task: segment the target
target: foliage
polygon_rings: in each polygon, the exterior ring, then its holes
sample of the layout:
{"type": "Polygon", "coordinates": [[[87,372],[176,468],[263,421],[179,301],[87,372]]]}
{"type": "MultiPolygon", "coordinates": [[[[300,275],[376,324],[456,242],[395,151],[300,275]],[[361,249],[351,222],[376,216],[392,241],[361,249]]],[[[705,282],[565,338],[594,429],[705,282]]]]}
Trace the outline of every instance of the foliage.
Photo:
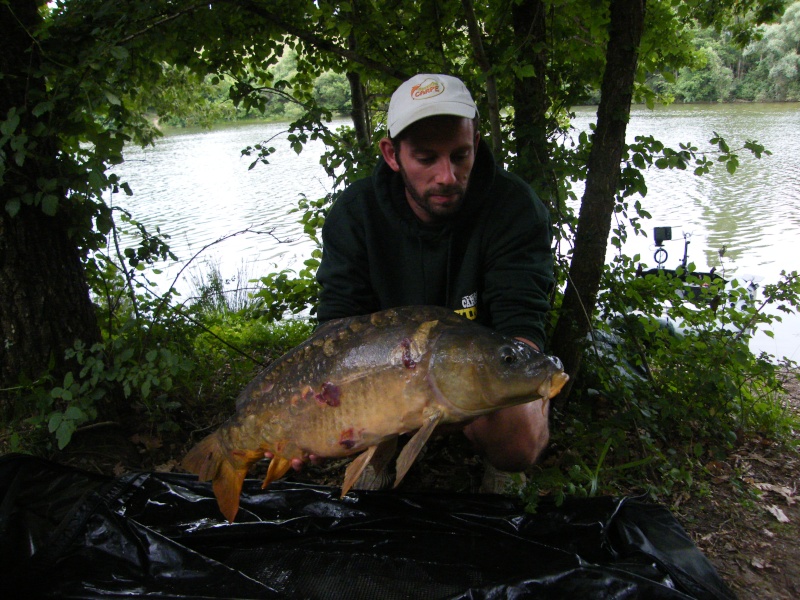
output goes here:
{"type": "Polygon", "coordinates": [[[89,347],[79,341],[66,353],[79,367],[58,380],[48,373],[35,382],[25,382],[13,391],[14,404],[7,407],[2,419],[13,430],[8,439],[8,448],[17,451],[40,451],[50,448],[51,438],[59,449],[64,449],[75,432],[95,421],[101,408],[120,406],[118,395],[125,400],[125,408],[117,417],[122,420],[134,419],[161,435],[201,422],[211,413],[229,413],[236,395],[261,367],[303,341],[312,332],[313,324],[307,320],[294,319],[273,323],[252,316],[252,306],[232,304],[227,284],[241,282],[221,280],[218,266],[210,263],[207,274],[195,278],[200,287],[192,303],[185,307],[164,305],[164,298],[152,292],[140,272],[135,272],[128,284],[123,281],[122,271],[105,255],[107,280],[103,280],[104,296],[99,296],[105,342],[89,347]],[[125,291],[129,286],[136,291],[132,299],[125,291]]]}
{"type": "MultiPolygon", "coordinates": [[[[773,15],[774,21],[759,26],[751,35],[741,37],[742,29],[734,24],[729,30],[700,25],[692,30],[694,60],[672,73],[653,73],[649,83],[664,97],[671,97],[684,102],[712,102],[736,100],[779,101],[796,101],[800,99],[800,46],[800,2],[795,1],[788,4],[785,9],[773,15]]],[[[755,13],[751,13],[742,22],[751,21],[755,13]]]]}
{"type": "Polygon", "coordinates": [[[750,78],[751,84],[760,79],[761,84],[753,95],[757,100],[800,100],[800,2],[794,2],[788,6],[779,23],[765,25],[761,28],[762,34],[761,38],[748,46],[744,51],[743,58],[753,61],[754,78],[750,78]]]}
{"type": "MultiPolygon", "coordinates": [[[[63,450],[79,427],[95,420],[100,407],[115,406],[117,394],[132,402],[131,411],[142,415],[160,431],[167,431],[176,426],[172,415],[182,404],[174,398],[177,382],[185,383],[191,364],[180,345],[169,341],[142,352],[136,351],[138,345],[134,339],[140,332],[133,328],[114,338],[88,348],[80,342],[67,352],[68,358],[74,358],[80,370],[67,372],[62,381],[56,381],[47,373],[41,379],[17,390],[17,413],[28,415],[19,426],[35,439],[42,434],[42,427],[54,436],[58,448],[63,450]]],[[[11,450],[32,449],[24,446],[15,447],[12,442],[11,450]]],[[[7,417],[12,424],[17,419],[16,413],[7,417]]]]}
{"type": "Polygon", "coordinates": [[[314,325],[311,320],[296,318],[271,323],[263,319],[254,319],[246,312],[239,313],[209,314],[204,321],[205,329],[194,338],[193,356],[196,393],[186,403],[186,419],[205,429],[214,419],[209,416],[218,414],[226,418],[230,415],[233,405],[233,400],[260,369],[306,339],[312,333],[314,325]]]}
{"type": "Polygon", "coordinates": [[[525,493],[532,509],[540,493],[591,495],[599,493],[649,493],[655,497],[670,497],[681,492],[702,493],[706,464],[724,459],[737,444],[754,436],[780,440],[788,438],[797,421],[782,400],[785,392],[782,373],[797,373],[798,365],[786,359],[776,364],[773,356],[752,354],[747,345],[757,327],[769,327],[781,318],[764,310],[771,305],[784,312],[796,312],[800,303],[800,275],[786,272],[779,283],[765,286],[756,300],[754,286],[695,272],[693,263],[682,269],[637,275],[632,259],[621,257],[607,269],[604,291],[602,320],[596,324],[584,365],[580,396],[559,412],[553,434],[553,444],[568,446],[557,467],[539,468],[525,493]]]}
{"type": "Polygon", "coordinates": [[[249,278],[247,266],[243,263],[237,273],[228,277],[224,277],[218,262],[206,261],[202,264],[205,268],[192,273],[191,278],[193,292],[189,299],[192,305],[193,310],[201,314],[223,314],[245,312],[251,310],[253,305],[252,296],[259,289],[249,285],[249,278]]]}
{"type": "MultiPolygon", "coordinates": [[[[483,117],[497,116],[502,128],[497,161],[517,170],[530,139],[514,127],[520,84],[540,78],[547,95],[543,122],[550,210],[566,237],[559,245],[561,265],[566,266],[576,220],[566,201],[574,196],[569,184],[585,179],[592,136],[583,136],[573,145],[560,144],[569,128],[570,108],[593,98],[604,70],[608,20],[607,4],[544,2],[547,37],[539,40],[514,28],[527,1],[479,3],[474,9],[489,68],[476,57],[462,1],[336,2],[321,0],[188,4],[66,0],[55,3],[40,30],[29,32],[43,59],[30,73],[31,91],[26,103],[0,116],[0,181],[26,181],[2,198],[5,213],[16,217],[25,206],[65,219],[86,266],[105,343],[67,349],[77,367],[62,375],[47,372],[19,387],[14,415],[33,414],[27,426],[54,434],[60,448],[107,403],[118,409],[129,405],[151,427],[208,426],[203,410],[229,411],[231,398],[256,369],[310,332],[311,321],[293,321],[276,329],[265,322],[312,308],[318,292],[314,276],[321,254],[317,248],[299,273],[283,271],[261,278],[251,306],[230,305],[221,272],[199,281],[199,302],[179,305],[175,290],[156,296],[147,278],[156,261],[170,257],[167,241],[102,200],[111,191],[135,192],[106,170],[121,161],[126,143],[150,144],[158,135],[153,116],[183,125],[256,115],[289,119],[289,139],[298,153],[309,140],[322,140],[327,148],[322,160],[335,188],[326,198],[300,200],[299,213],[307,234],[316,240],[328,207],[347,183],[371,173],[382,131],[388,95],[407,69],[456,73],[474,90],[483,117]],[[365,96],[366,132],[328,127],[333,112],[355,110],[354,88],[365,96]],[[48,150],[53,161],[33,178],[25,169],[48,150]],[[140,242],[132,248],[121,248],[119,229],[138,232],[140,242]],[[499,105],[491,104],[486,83],[496,84],[499,105]],[[544,73],[534,58],[546,54],[544,73]]],[[[775,364],[746,352],[747,331],[769,322],[759,309],[729,307],[742,298],[743,288],[722,289],[687,272],[684,278],[636,277],[635,261],[621,256],[607,270],[600,298],[601,323],[593,320],[596,337],[579,398],[568,406],[555,433],[576,446],[547,489],[592,495],[637,477],[659,492],[692,485],[705,460],[742,435],[757,431],[778,435],[787,422],[772,394],[781,391],[775,364]],[[690,329],[679,337],[660,325],[664,305],[670,318],[686,323],[690,329]],[[680,300],[686,286],[698,287],[701,301],[689,308],[680,300]]],[[[648,2],[646,29],[641,44],[634,98],[649,104],[668,97],[716,99],[757,69],[753,56],[770,57],[769,79],[792,98],[792,38],[797,18],[793,3],[777,30],[767,26],[751,52],[730,51],[749,43],[748,32],[776,10],[776,2],[663,2],[648,2]],[[698,34],[692,21],[719,26],[713,35],[698,34]]],[[[647,193],[643,173],[648,167],[692,169],[700,176],[717,163],[734,173],[740,151],[765,152],[755,141],[733,150],[715,133],[713,155],[702,154],[691,142],[671,150],[653,138],[639,138],[627,148],[616,198],[617,225],[610,240],[621,247],[625,234],[640,232],[646,215],[635,196],[647,193]]],[[[797,276],[762,291],[765,300],[794,311],[797,307],[797,276]]],[[[244,150],[254,169],[269,161],[271,147],[266,142],[244,150]]]]}

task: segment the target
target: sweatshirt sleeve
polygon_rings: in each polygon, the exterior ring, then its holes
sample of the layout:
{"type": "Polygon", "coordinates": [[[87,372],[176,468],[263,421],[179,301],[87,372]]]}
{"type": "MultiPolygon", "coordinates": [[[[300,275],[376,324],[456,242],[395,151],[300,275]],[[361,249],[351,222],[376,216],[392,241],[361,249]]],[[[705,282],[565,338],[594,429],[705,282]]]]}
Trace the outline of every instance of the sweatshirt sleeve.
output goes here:
{"type": "Polygon", "coordinates": [[[348,190],[335,202],[326,218],[322,231],[323,255],[316,277],[321,287],[317,315],[320,323],[334,319],[369,313],[378,310],[378,303],[370,281],[363,215],[358,214],[355,190],[348,190]]]}
{"type": "Polygon", "coordinates": [[[550,308],[549,297],[554,285],[552,243],[552,231],[548,212],[544,205],[527,185],[512,176],[509,181],[511,185],[508,194],[494,202],[494,214],[490,220],[488,240],[486,271],[484,275],[484,298],[491,315],[492,327],[507,335],[523,337],[537,344],[542,351],[545,347],[547,314],[550,308]]]}

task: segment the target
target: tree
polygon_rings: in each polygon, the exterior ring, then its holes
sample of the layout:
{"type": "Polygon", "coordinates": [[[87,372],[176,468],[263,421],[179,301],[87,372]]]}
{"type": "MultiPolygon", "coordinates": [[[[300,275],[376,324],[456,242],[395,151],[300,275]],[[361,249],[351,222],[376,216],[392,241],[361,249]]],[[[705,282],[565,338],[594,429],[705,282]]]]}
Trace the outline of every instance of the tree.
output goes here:
{"type": "Polygon", "coordinates": [[[713,102],[727,100],[732,92],[733,72],[723,62],[712,45],[706,45],[700,49],[703,60],[702,68],[692,69],[685,67],[680,70],[677,82],[674,87],[675,98],[686,102],[713,102]]]}
{"type": "Polygon", "coordinates": [[[800,2],[794,2],[788,6],[779,23],[765,25],[761,28],[763,36],[749,45],[744,52],[745,57],[756,55],[759,59],[757,68],[761,76],[765,75],[771,89],[763,91],[764,96],[779,100],[800,100],[800,2]]]}
{"type": "MultiPolygon", "coordinates": [[[[99,340],[100,336],[82,262],[86,255],[80,248],[81,242],[93,239],[92,219],[109,215],[87,212],[82,195],[90,184],[78,176],[79,167],[75,155],[65,156],[70,150],[58,134],[58,126],[77,125],[68,107],[56,110],[54,95],[65,95],[65,90],[49,90],[46,76],[47,48],[30,34],[42,30],[43,24],[35,2],[19,0],[0,4],[0,70],[3,74],[0,112],[3,116],[0,173],[0,202],[4,209],[0,218],[0,333],[3,341],[0,345],[0,389],[17,385],[21,376],[36,378],[46,371],[52,361],[58,369],[64,367],[64,351],[80,338],[89,344],[99,340]]],[[[86,179],[99,164],[87,164],[86,179]]]]}
{"type": "MultiPolygon", "coordinates": [[[[376,155],[389,92],[412,72],[437,71],[460,75],[474,92],[485,120],[504,131],[503,140],[493,140],[499,160],[529,180],[549,205],[556,221],[570,230],[575,221],[564,203],[569,193],[567,179],[588,178],[578,225],[571,276],[556,336],[558,350],[572,357],[597,295],[614,202],[618,200],[626,118],[634,94],[653,100],[643,83],[645,74],[682,66],[688,54],[685,25],[694,10],[710,21],[729,14],[701,3],[651,2],[645,26],[643,4],[628,0],[612,0],[610,16],[593,2],[556,3],[540,0],[493,0],[478,4],[463,0],[386,0],[335,2],[328,0],[224,0],[194,3],[66,0],[49,9],[31,0],[2,0],[2,36],[1,193],[4,208],[0,244],[0,331],[4,338],[1,387],[14,387],[21,378],[39,378],[54,360],[56,377],[70,368],[62,359],[77,337],[89,343],[100,338],[86,280],[86,269],[96,269],[91,258],[113,226],[113,213],[102,199],[111,189],[130,189],[106,173],[107,167],[122,159],[125,142],[148,143],[157,133],[143,113],[154,106],[166,114],[177,100],[167,98],[160,89],[176,71],[201,79],[230,81],[230,98],[241,111],[263,111],[275,96],[289,99],[303,110],[290,127],[290,139],[299,152],[306,139],[321,138],[333,148],[323,158],[339,184],[368,173],[376,155]],[[325,123],[331,112],[320,106],[313,84],[326,71],[346,75],[353,100],[354,134],[330,132],[325,123]],[[569,149],[558,142],[572,106],[587,99],[598,85],[603,93],[594,142],[569,149]],[[296,53],[294,69],[283,78],[274,68],[287,49],[296,53]]],[[[127,253],[126,272],[168,251],[150,238],[127,253]]],[[[259,159],[268,160],[269,149],[260,149],[259,159]]]]}
{"type": "Polygon", "coordinates": [[[569,279],[553,336],[553,351],[563,360],[566,372],[572,376],[573,383],[580,365],[584,340],[591,328],[591,317],[594,313],[602,274],[615,201],[619,188],[620,165],[625,146],[625,136],[632,100],[639,48],[644,28],[645,0],[612,0],[610,4],[609,31],[606,66],[603,78],[597,124],[589,157],[586,187],[580,210],[569,279]]]}

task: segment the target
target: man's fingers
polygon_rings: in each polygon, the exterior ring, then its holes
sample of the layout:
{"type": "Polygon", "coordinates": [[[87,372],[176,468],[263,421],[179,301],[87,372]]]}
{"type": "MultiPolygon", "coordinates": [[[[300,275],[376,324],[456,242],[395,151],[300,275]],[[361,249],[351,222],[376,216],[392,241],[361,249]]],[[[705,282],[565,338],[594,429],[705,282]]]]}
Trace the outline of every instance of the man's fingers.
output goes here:
{"type": "MultiPolygon", "coordinates": [[[[306,462],[308,461],[315,465],[321,464],[324,460],[320,457],[313,454],[303,458],[293,458],[291,461],[291,466],[294,470],[299,472],[303,469],[306,462]]],[[[274,453],[270,451],[264,451],[264,457],[268,459],[274,458],[274,453]]]]}

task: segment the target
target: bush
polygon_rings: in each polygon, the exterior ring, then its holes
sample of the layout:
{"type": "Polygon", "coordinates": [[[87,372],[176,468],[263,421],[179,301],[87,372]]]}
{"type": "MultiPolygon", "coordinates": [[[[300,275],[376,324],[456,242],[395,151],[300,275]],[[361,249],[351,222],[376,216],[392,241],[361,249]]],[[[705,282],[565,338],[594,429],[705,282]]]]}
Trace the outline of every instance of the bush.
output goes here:
{"type": "Polygon", "coordinates": [[[539,466],[525,494],[533,509],[540,493],[585,495],[640,492],[663,497],[689,488],[702,494],[706,464],[727,457],[734,447],[753,436],[785,441],[798,422],[781,400],[785,397],[784,373],[797,373],[798,365],[789,360],[777,361],[767,354],[753,355],[747,345],[755,327],[770,324],[777,318],[762,313],[767,304],[781,305],[786,310],[797,310],[800,281],[797,273],[785,274],[780,284],[765,287],[757,302],[751,298],[752,288],[693,272],[693,265],[670,276],[669,271],[637,277],[625,259],[609,272],[602,300],[605,318],[597,324],[585,354],[581,379],[575,386],[568,405],[557,410],[552,435],[553,447],[563,449],[556,465],[539,466]]]}

